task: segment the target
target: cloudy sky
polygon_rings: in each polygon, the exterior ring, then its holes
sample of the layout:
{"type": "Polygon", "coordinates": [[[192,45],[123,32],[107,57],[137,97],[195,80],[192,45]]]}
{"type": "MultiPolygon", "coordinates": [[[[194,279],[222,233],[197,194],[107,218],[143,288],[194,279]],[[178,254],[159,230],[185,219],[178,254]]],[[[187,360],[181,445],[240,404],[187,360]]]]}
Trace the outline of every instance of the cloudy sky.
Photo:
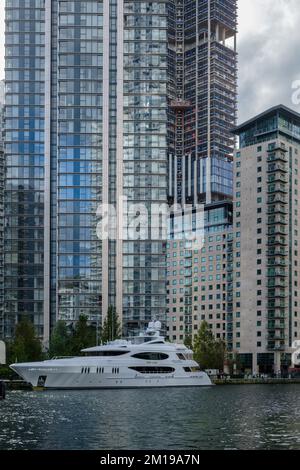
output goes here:
{"type": "MultiPolygon", "coordinates": [[[[281,103],[293,108],[300,112],[300,105],[292,105],[292,82],[300,79],[300,0],[239,0],[239,37],[238,41],[239,59],[239,122],[243,121],[271,106],[281,103]]],[[[0,0],[0,78],[4,77],[3,63],[4,51],[4,6],[5,0],[0,0]]]]}

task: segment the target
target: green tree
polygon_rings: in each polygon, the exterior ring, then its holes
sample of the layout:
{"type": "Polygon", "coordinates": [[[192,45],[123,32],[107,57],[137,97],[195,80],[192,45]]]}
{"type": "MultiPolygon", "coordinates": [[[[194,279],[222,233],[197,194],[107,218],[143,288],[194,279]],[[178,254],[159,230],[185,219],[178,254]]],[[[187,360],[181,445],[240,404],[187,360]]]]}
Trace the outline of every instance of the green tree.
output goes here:
{"type": "Polygon", "coordinates": [[[101,343],[104,344],[108,342],[108,341],[112,341],[121,337],[121,328],[117,313],[115,307],[111,306],[108,309],[106,318],[105,318],[103,326],[101,333],[101,343]]]}
{"type": "Polygon", "coordinates": [[[8,345],[8,359],[10,363],[15,362],[27,362],[38,361],[43,359],[42,345],[40,341],[36,336],[34,326],[29,320],[25,319],[17,324],[13,341],[8,345]]]}
{"type": "Polygon", "coordinates": [[[186,335],[184,341],[184,345],[190,349],[194,348],[193,347],[192,340],[192,336],[190,335],[186,335]]]}
{"type": "Polygon", "coordinates": [[[223,370],[224,363],[225,357],[225,346],[223,342],[215,339],[213,334],[207,322],[203,321],[197,334],[194,339],[194,343],[193,347],[195,360],[200,364],[203,369],[216,369],[223,370]]]}
{"type": "Polygon", "coordinates": [[[71,336],[66,324],[64,321],[59,320],[56,324],[53,330],[50,341],[49,354],[50,357],[59,356],[67,356],[71,354],[71,336]]]}
{"type": "Polygon", "coordinates": [[[76,324],[70,339],[70,355],[78,355],[82,349],[90,347],[95,346],[96,342],[96,329],[92,326],[88,324],[88,318],[82,314],[76,324]]]}

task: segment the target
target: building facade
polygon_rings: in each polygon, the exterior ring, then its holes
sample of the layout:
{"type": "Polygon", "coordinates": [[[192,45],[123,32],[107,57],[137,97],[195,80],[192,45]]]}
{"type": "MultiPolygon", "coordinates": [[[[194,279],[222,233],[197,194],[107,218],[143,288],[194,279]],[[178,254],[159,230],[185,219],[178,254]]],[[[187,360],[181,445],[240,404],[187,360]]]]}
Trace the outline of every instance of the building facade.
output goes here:
{"type": "Polygon", "coordinates": [[[119,213],[123,212],[123,196],[131,203],[149,206],[153,203],[167,203],[167,164],[168,2],[164,0],[154,2],[105,0],[74,1],[54,0],[6,0],[6,86],[7,90],[5,140],[7,167],[5,194],[6,213],[5,224],[5,335],[11,336],[16,322],[24,316],[33,321],[40,336],[48,343],[51,328],[59,318],[74,323],[82,313],[93,323],[101,325],[109,305],[115,305],[126,331],[138,328],[153,318],[165,319],[165,259],[166,241],[158,239],[123,240],[121,222],[117,227],[116,239],[99,239],[96,231],[99,221],[99,204],[113,204],[119,213]]]}
{"type": "Polygon", "coordinates": [[[169,150],[169,199],[171,203],[187,204],[206,203],[232,198],[232,159],[234,144],[234,137],[230,131],[236,122],[237,98],[237,57],[236,46],[237,24],[237,0],[173,0],[168,2],[169,27],[168,32],[169,66],[170,71],[169,84],[168,138],[169,150]]]}
{"type": "Polygon", "coordinates": [[[300,273],[299,188],[300,160],[300,115],[281,105],[273,108],[237,127],[235,132],[239,137],[240,145],[235,154],[234,183],[234,224],[240,236],[238,246],[234,245],[235,264],[234,269],[234,311],[232,327],[233,332],[232,341],[228,342],[229,349],[239,356],[239,361],[244,368],[257,372],[276,372],[289,367],[292,342],[300,338],[300,314],[299,291],[300,273]]]}
{"type": "Polygon", "coordinates": [[[188,339],[192,340],[197,333],[202,321],[207,321],[215,337],[227,343],[232,312],[233,278],[233,211],[232,202],[228,201],[206,205],[204,213],[204,231],[200,246],[197,241],[197,247],[191,242],[183,240],[170,240],[168,244],[167,267],[167,277],[168,281],[167,290],[168,338],[172,341],[182,343],[188,339]]]}
{"type": "Polygon", "coordinates": [[[4,147],[4,141],[5,105],[5,87],[3,79],[0,83],[0,338],[3,337],[4,325],[4,261],[4,194],[4,180],[5,170],[4,147]]]}
{"type": "Polygon", "coordinates": [[[169,153],[169,188],[168,199],[170,205],[177,204],[183,207],[202,205],[204,209],[202,246],[195,249],[191,243],[178,239],[171,234],[168,246],[167,273],[167,307],[169,339],[182,342],[188,337],[193,337],[204,319],[208,321],[217,338],[224,339],[231,335],[232,297],[232,274],[228,266],[232,266],[232,226],[233,164],[234,136],[231,131],[236,122],[237,98],[237,50],[236,46],[237,24],[237,2],[233,0],[223,1],[208,0],[186,1],[174,0],[169,3],[169,22],[168,39],[170,76],[169,81],[168,137],[169,153]]]}

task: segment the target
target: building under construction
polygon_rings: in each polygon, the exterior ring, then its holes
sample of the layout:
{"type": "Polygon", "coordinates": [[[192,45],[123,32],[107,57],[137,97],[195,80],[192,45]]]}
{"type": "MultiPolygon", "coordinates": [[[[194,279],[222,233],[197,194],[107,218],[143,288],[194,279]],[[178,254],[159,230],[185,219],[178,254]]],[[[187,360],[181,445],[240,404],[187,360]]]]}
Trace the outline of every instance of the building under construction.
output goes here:
{"type": "MultiPolygon", "coordinates": [[[[182,341],[196,333],[200,320],[209,320],[216,338],[226,339],[226,324],[232,317],[232,246],[231,233],[232,226],[233,160],[234,140],[232,130],[236,122],[237,106],[237,57],[236,46],[237,24],[237,0],[174,0],[169,2],[169,27],[168,31],[169,59],[169,115],[168,119],[169,167],[169,205],[180,204],[184,213],[188,212],[186,205],[205,204],[204,217],[204,241],[210,245],[203,249],[211,252],[209,257],[199,256],[189,241],[184,241],[186,234],[182,234],[183,241],[176,241],[175,231],[176,221],[171,222],[171,228],[167,268],[168,290],[167,309],[169,321],[169,337],[173,340],[182,341]],[[198,293],[208,291],[210,295],[201,295],[202,305],[198,306],[198,293]],[[210,262],[211,258],[217,260],[215,266],[210,262]],[[176,263],[175,257],[181,257],[180,263],[176,263]],[[222,257],[218,251],[221,247],[223,251],[222,257]]],[[[194,213],[192,224],[198,226],[199,213],[194,213]]]]}
{"type": "Polygon", "coordinates": [[[232,156],[234,144],[234,138],[230,131],[236,123],[237,99],[237,60],[236,45],[237,23],[237,0],[174,0],[169,2],[169,101],[169,201],[185,204],[204,202],[208,204],[212,202],[232,198],[232,156]]]}

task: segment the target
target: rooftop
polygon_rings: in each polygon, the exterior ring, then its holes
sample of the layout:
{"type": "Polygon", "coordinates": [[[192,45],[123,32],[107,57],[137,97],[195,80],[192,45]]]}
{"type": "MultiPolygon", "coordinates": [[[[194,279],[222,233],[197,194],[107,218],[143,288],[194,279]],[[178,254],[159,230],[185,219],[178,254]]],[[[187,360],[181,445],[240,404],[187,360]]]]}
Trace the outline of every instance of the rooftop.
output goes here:
{"type": "Polygon", "coordinates": [[[284,116],[289,119],[293,121],[300,126],[300,114],[284,105],[280,104],[268,109],[260,114],[255,116],[247,121],[233,128],[232,132],[237,135],[241,134],[243,132],[252,127],[254,123],[258,121],[272,116],[278,114],[284,116]]]}

